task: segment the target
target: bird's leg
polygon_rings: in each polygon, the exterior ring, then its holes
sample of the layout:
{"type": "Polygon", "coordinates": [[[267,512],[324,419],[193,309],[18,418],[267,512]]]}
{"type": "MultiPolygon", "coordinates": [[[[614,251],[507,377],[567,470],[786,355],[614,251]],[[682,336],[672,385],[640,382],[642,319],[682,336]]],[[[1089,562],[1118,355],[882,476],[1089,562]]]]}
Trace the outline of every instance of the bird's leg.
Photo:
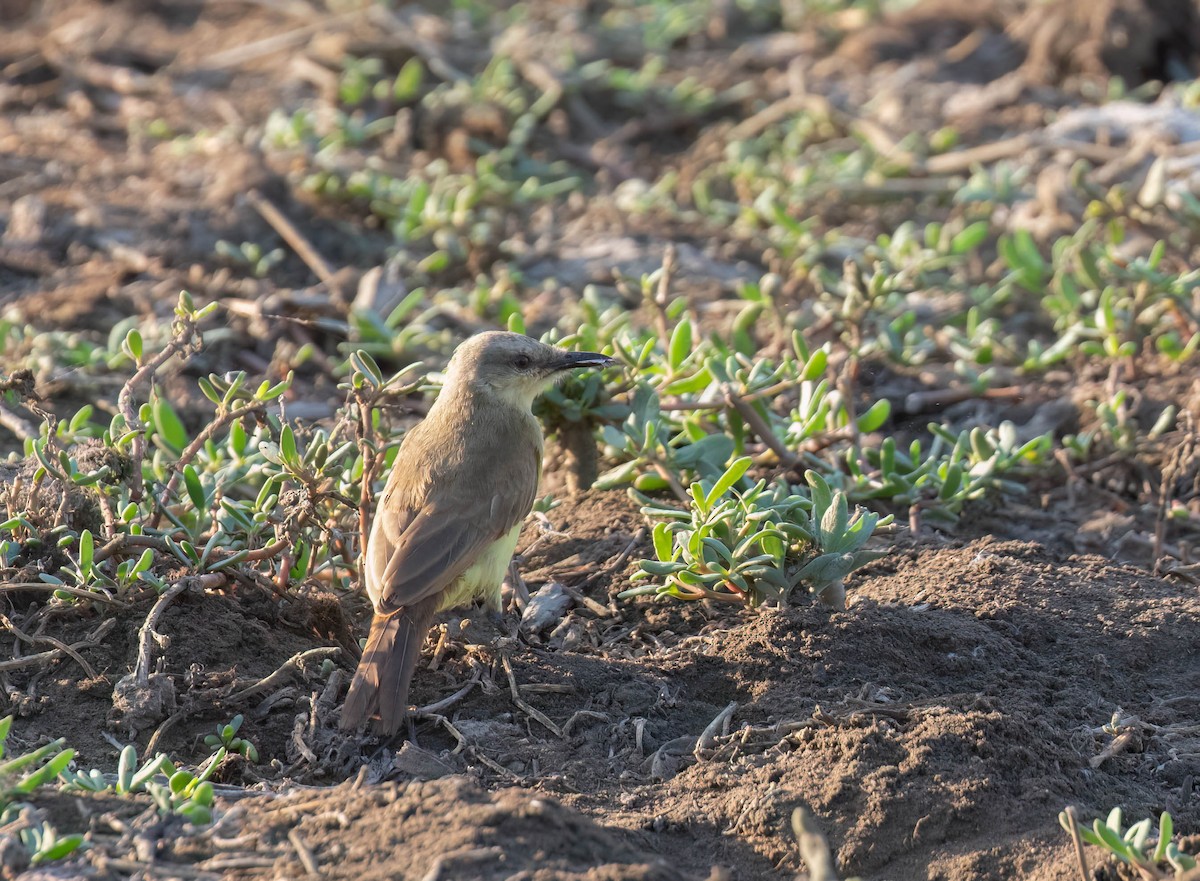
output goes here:
{"type": "Polygon", "coordinates": [[[466,636],[464,648],[468,658],[477,658],[485,673],[480,685],[485,693],[492,694],[498,690],[497,683],[504,681],[501,669],[501,655],[506,648],[515,644],[514,634],[518,621],[507,626],[503,615],[488,604],[483,612],[477,608],[471,618],[462,621],[463,626],[478,626],[476,637],[466,636]],[[493,626],[495,631],[488,632],[493,626]],[[485,617],[488,623],[484,623],[485,617]]]}
{"type": "Polygon", "coordinates": [[[505,619],[505,612],[500,603],[495,604],[485,601],[481,609],[482,615],[477,613],[471,617],[481,620],[485,620],[492,626],[499,630],[503,630],[505,619]]]}
{"type": "Polygon", "coordinates": [[[519,555],[513,557],[509,564],[506,576],[501,586],[501,601],[500,608],[513,607],[518,614],[523,613],[530,600],[530,595],[526,584],[520,572],[519,563],[524,561],[519,555]]]}

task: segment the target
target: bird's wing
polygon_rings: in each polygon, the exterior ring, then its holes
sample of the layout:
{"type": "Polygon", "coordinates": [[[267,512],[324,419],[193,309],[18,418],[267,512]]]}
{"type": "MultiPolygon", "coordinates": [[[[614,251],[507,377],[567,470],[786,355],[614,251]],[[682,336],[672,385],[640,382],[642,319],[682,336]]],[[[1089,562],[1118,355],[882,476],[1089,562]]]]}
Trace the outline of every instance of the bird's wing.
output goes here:
{"type": "Polygon", "coordinates": [[[373,596],[377,613],[388,615],[442,591],[471,567],[489,546],[505,535],[523,520],[532,507],[540,474],[540,457],[533,447],[521,460],[491,469],[481,481],[450,480],[431,488],[419,501],[406,499],[402,492],[381,508],[377,516],[387,518],[373,537],[367,552],[374,560],[370,570],[382,574],[373,596]]]}

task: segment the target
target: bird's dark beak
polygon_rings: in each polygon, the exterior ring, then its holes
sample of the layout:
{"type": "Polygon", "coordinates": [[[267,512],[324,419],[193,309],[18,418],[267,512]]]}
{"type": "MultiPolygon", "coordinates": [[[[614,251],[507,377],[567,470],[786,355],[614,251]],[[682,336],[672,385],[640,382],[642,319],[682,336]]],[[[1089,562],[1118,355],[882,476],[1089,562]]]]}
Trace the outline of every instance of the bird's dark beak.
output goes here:
{"type": "Polygon", "coordinates": [[[564,352],[561,359],[556,366],[556,370],[567,370],[581,368],[602,368],[612,366],[618,363],[616,359],[601,354],[588,352],[564,352]]]}

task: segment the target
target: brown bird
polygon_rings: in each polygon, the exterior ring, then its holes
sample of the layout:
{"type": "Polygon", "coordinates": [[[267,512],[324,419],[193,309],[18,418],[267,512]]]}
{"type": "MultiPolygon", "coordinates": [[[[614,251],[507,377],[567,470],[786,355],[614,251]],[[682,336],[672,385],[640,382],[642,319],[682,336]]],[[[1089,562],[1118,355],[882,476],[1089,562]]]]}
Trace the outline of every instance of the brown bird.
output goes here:
{"type": "Polygon", "coordinates": [[[424,639],[436,612],[484,599],[496,611],[500,605],[500,584],[515,548],[523,520],[532,508],[541,474],[543,437],[540,425],[530,410],[537,395],[573,368],[608,366],[617,362],[601,354],[565,351],[517,333],[487,332],[466,339],[453,353],[443,389],[424,420],[405,435],[377,509],[366,550],[363,576],[374,610],[369,636],[342,711],[341,728],[351,730],[376,715],[375,732],[394,735],[407,715],[409,687],[424,639]]]}

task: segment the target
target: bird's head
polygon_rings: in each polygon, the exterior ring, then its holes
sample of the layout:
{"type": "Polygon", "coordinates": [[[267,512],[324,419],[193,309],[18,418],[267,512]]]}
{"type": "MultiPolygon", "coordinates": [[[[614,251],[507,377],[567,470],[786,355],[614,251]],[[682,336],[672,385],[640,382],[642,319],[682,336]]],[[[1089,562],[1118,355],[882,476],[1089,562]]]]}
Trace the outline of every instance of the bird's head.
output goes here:
{"type": "Polygon", "coordinates": [[[474,391],[489,392],[514,405],[529,409],[535,397],[573,369],[610,366],[617,363],[613,358],[595,353],[570,351],[543,343],[522,334],[496,331],[477,334],[462,342],[454,352],[447,371],[446,388],[468,388],[474,391]]]}

